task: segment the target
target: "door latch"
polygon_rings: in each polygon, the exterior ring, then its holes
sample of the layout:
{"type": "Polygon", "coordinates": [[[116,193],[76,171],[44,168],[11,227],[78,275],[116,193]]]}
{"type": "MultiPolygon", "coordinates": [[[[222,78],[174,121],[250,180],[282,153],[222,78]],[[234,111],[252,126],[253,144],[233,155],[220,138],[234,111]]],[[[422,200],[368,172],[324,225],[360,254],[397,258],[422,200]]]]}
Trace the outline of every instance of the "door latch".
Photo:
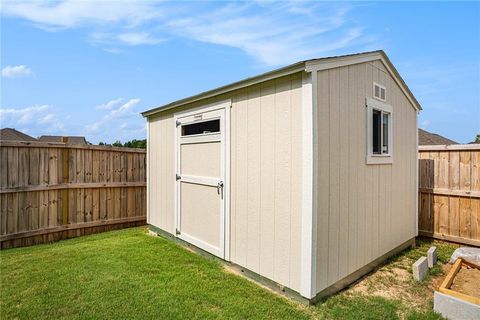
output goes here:
{"type": "Polygon", "coordinates": [[[177,173],[175,177],[176,177],[176,181],[180,180],[181,178],[181,176],[177,173]]]}
{"type": "Polygon", "coordinates": [[[220,194],[220,190],[221,192],[221,189],[223,194],[223,189],[224,185],[223,181],[219,181],[221,182],[218,182],[217,187],[217,194],[220,194]]]}

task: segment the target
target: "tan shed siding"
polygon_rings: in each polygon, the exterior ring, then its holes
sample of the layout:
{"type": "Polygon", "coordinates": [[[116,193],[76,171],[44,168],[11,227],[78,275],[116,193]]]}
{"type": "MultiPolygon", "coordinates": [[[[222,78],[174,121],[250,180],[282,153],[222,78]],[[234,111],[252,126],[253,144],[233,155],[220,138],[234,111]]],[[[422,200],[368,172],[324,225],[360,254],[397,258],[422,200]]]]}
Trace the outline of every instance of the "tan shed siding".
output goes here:
{"type": "Polygon", "coordinates": [[[149,139],[148,143],[149,151],[149,181],[148,189],[149,203],[148,223],[160,228],[170,233],[174,234],[175,230],[174,205],[174,178],[175,174],[174,157],[174,126],[173,113],[165,113],[155,117],[151,117],[148,122],[149,128],[149,139]]]}
{"type": "Polygon", "coordinates": [[[365,63],[321,71],[318,72],[318,173],[317,278],[317,292],[331,285],[407,240],[415,236],[416,210],[415,206],[416,188],[415,184],[416,142],[416,111],[380,61],[365,63]],[[366,165],[366,114],[365,99],[373,95],[373,81],[387,87],[387,103],[393,106],[393,164],[366,165]]]}
{"type": "MultiPolygon", "coordinates": [[[[230,238],[231,261],[294,290],[300,291],[300,275],[302,192],[302,74],[299,73],[266,82],[182,107],[182,110],[228,99],[232,100],[231,117],[231,194],[230,215],[231,221],[230,238]]],[[[150,223],[174,234],[174,175],[174,125],[173,114],[180,109],[162,112],[159,116],[149,118],[149,136],[150,166],[149,171],[150,223]]]]}
{"type": "Polygon", "coordinates": [[[232,220],[231,233],[231,261],[295,290],[300,290],[300,258],[302,182],[302,116],[301,73],[285,77],[241,90],[233,98],[231,117],[232,121],[231,136],[232,161],[231,173],[232,192],[231,213],[232,220]]]}

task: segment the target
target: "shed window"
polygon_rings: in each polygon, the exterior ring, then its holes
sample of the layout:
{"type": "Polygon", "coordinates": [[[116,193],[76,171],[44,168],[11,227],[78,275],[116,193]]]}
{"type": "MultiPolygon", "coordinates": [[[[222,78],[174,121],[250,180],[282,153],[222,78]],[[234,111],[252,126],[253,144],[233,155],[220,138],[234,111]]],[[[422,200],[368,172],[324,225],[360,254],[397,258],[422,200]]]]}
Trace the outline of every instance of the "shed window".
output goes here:
{"type": "Polygon", "coordinates": [[[393,111],[391,106],[377,100],[367,98],[367,142],[367,164],[374,164],[391,163],[393,162],[392,155],[392,118],[392,113],[393,111]]]}
{"type": "Polygon", "coordinates": [[[181,131],[181,135],[184,136],[196,135],[203,134],[216,133],[220,132],[220,119],[216,119],[214,120],[207,121],[192,123],[190,124],[182,125],[181,131]]]}
{"type": "Polygon", "coordinates": [[[389,135],[390,117],[390,113],[375,109],[372,109],[372,153],[381,155],[382,154],[389,154],[389,135]]]}

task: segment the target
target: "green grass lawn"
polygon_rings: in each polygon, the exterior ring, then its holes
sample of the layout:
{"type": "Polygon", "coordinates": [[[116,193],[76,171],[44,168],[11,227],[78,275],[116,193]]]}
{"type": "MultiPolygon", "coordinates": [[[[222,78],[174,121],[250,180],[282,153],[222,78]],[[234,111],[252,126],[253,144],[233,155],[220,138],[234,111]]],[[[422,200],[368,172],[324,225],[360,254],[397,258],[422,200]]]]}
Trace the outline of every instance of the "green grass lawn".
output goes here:
{"type": "MultiPolygon", "coordinates": [[[[225,271],[221,262],[202,257],[160,237],[152,237],[146,234],[146,228],[133,228],[62,241],[52,244],[0,251],[1,286],[0,291],[0,310],[2,319],[133,319],[196,319],[310,319],[314,318],[339,319],[438,319],[437,315],[431,312],[430,284],[434,277],[443,274],[442,268],[438,266],[432,277],[412,288],[399,285],[399,290],[405,290],[409,295],[426,296],[422,304],[411,303],[400,296],[379,295],[375,288],[385,285],[396,287],[395,283],[388,283],[388,273],[403,268],[407,273],[410,261],[428,249],[429,243],[421,243],[419,248],[408,251],[392,259],[384,266],[360,283],[362,290],[357,290],[356,286],[330,298],[314,307],[308,307],[273,293],[240,276],[225,271]]],[[[444,262],[454,246],[439,243],[441,254],[440,261],[444,262]]]]}

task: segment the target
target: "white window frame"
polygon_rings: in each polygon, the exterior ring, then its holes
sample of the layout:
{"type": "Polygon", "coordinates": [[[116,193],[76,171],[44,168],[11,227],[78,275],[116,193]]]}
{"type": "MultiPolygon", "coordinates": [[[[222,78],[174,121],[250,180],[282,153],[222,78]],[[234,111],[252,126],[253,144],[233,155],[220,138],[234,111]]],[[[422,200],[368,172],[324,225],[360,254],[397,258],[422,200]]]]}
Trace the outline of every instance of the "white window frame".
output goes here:
{"type": "MultiPolygon", "coordinates": [[[[376,99],[366,98],[367,120],[367,149],[366,164],[389,164],[393,163],[393,108],[389,105],[376,99]],[[388,153],[384,154],[373,154],[373,111],[376,110],[389,114],[388,135],[388,153]]],[[[383,135],[381,130],[380,135],[383,140],[383,135]]],[[[383,126],[381,126],[382,130],[383,130],[383,126]]]]}
{"type": "Polygon", "coordinates": [[[373,82],[372,94],[374,98],[384,102],[386,101],[386,87],[379,84],[375,82],[373,82]],[[378,98],[375,94],[375,88],[377,85],[380,89],[379,93],[380,95],[378,98]],[[385,97],[383,100],[381,97],[381,90],[382,88],[385,92],[385,97]]]}

